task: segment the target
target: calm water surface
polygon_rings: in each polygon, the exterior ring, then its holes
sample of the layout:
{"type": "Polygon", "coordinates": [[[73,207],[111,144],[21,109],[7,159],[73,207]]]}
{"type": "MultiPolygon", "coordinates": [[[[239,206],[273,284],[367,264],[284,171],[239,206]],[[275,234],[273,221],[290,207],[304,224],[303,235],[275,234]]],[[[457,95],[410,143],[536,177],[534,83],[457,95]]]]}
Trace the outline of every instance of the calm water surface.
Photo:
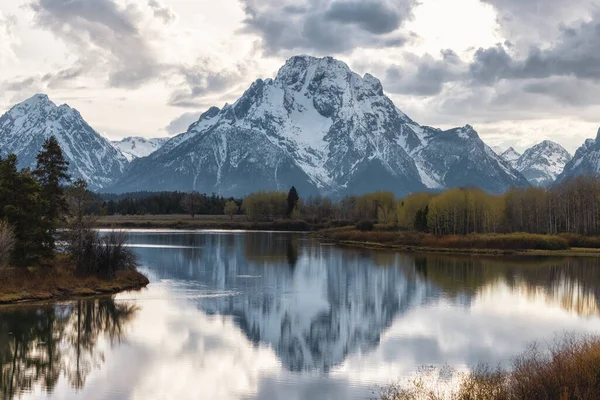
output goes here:
{"type": "Polygon", "coordinates": [[[0,398],[114,399],[371,399],[377,386],[413,374],[419,367],[450,365],[460,371],[481,362],[506,364],[532,340],[551,340],[557,332],[600,332],[600,261],[593,259],[519,259],[401,254],[324,246],[299,234],[263,233],[133,231],[129,237],[151,282],[147,290],[103,299],[44,305],[0,308],[0,398]]]}

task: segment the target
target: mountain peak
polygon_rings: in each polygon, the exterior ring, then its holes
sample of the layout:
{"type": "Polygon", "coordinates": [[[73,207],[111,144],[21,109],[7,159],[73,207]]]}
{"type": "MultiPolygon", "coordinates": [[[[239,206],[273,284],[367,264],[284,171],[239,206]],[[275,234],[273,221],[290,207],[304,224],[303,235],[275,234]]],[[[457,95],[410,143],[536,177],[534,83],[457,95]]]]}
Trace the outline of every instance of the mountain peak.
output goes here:
{"type": "Polygon", "coordinates": [[[15,107],[27,107],[28,109],[33,108],[39,107],[46,108],[55,108],[56,104],[52,102],[46,94],[38,93],[16,105],[15,107]]]}
{"type": "Polygon", "coordinates": [[[37,94],[16,105],[0,117],[0,147],[4,153],[15,153],[18,157],[20,167],[35,167],[37,154],[40,150],[42,142],[51,136],[55,136],[59,143],[67,160],[70,164],[70,172],[74,178],[81,178],[87,181],[92,189],[97,189],[112,183],[124,170],[127,163],[126,159],[104,138],[90,127],[78,112],[65,104],[58,106],[50,100],[46,94],[37,94]]]}
{"type": "Polygon", "coordinates": [[[521,156],[522,155],[513,148],[514,147],[509,147],[505,152],[500,155],[500,157],[512,165],[514,165],[518,160],[521,156]]]}
{"type": "Polygon", "coordinates": [[[244,196],[256,190],[281,190],[293,186],[306,195],[319,193],[330,195],[360,194],[386,189],[402,196],[412,192],[450,187],[475,186],[494,192],[501,192],[512,186],[528,186],[523,176],[492,155],[471,126],[444,131],[420,125],[402,113],[384,93],[381,81],[369,74],[359,75],[351,70],[346,63],[330,57],[319,58],[303,55],[289,58],[273,79],[257,79],[233,105],[210,109],[184,133],[175,137],[151,156],[133,162],[122,180],[111,191],[137,191],[149,186],[162,190],[193,190],[219,193],[229,196],[244,196]]]}
{"type": "Polygon", "coordinates": [[[317,58],[310,56],[295,56],[286,61],[284,65],[278,72],[275,80],[288,87],[295,87],[298,89],[303,89],[313,90],[325,84],[329,87],[334,87],[341,88],[347,85],[352,75],[359,76],[351,71],[347,64],[342,61],[329,57],[317,58]]]}
{"type": "Polygon", "coordinates": [[[545,187],[551,185],[563,171],[565,167],[572,157],[561,145],[549,140],[545,140],[526,150],[515,163],[515,168],[525,176],[532,185],[545,187]]]}

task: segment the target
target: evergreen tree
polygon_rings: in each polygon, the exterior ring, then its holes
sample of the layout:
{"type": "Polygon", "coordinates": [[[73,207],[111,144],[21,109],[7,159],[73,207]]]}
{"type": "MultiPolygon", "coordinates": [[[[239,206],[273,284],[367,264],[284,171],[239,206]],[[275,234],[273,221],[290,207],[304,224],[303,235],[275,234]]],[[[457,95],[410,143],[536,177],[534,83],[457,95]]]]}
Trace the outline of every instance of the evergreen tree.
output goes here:
{"type": "Polygon", "coordinates": [[[46,229],[46,234],[43,243],[49,254],[54,250],[55,246],[54,236],[62,218],[68,211],[68,206],[64,194],[63,182],[71,180],[68,171],[69,163],[65,160],[62,150],[56,138],[52,136],[44,142],[41,152],[37,156],[37,165],[34,173],[42,187],[42,193],[45,204],[44,209],[44,226],[46,229]]]}
{"type": "Polygon", "coordinates": [[[287,201],[288,206],[287,211],[287,218],[291,217],[292,214],[297,205],[299,200],[299,196],[295,187],[293,186],[292,186],[288,194],[287,201]]]}
{"type": "Polygon", "coordinates": [[[30,262],[46,255],[43,243],[45,236],[44,226],[42,218],[43,213],[42,188],[28,169],[17,171],[17,156],[10,155],[5,159],[0,159],[0,220],[6,220],[13,228],[16,241],[11,257],[11,262],[16,265],[26,265],[30,262]]]}

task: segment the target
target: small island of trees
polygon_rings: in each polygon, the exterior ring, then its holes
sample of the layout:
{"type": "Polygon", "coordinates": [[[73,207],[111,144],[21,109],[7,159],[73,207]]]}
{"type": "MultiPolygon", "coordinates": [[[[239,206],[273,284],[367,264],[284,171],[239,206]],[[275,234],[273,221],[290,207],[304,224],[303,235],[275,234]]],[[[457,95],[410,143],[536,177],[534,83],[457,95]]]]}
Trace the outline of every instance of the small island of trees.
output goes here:
{"type": "Polygon", "coordinates": [[[137,289],[147,285],[148,280],[136,270],[136,259],[132,251],[125,246],[126,235],[121,232],[112,232],[102,235],[93,229],[93,220],[85,212],[93,198],[84,180],[72,182],[68,172],[68,164],[55,137],[51,137],[45,141],[37,158],[36,169],[27,168],[19,170],[17,157],[12,154],[0,160],[0,303],[21,300],[43,299],[76,295],[85,295],[114,292],[127,289],[137,289]]]}

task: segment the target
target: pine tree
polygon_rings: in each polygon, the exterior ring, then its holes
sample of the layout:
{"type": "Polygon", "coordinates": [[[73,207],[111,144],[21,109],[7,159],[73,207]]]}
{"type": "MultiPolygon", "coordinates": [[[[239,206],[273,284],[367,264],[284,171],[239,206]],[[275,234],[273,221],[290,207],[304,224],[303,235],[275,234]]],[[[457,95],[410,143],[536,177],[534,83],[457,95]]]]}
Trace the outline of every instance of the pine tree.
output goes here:
{"type": "Polygon", "coordinates": [[[287,211],[287,217],[290,218],[299,201],[299,196],[297,191],[295,187],[293,186],[292,186],[288,194],[287,201],[288,206],[287,211]]]}
{"type": "Polygon", "coordinates": [[[45,204],[44,209],[44,225],[47,233],[43,242],[49,253],[53,251],[55,247],[55,243],[54,236],[62,218],[68,211],[68,206],[64,194],[63,183],[70,180],[70,176],[68,172],[69,163],[65,160],[62,150],[56,138],[52,136],[44,142],[41,152],[37,156],[37,165],[34,173],[42,187],[42,193],[45,204]]]}
{"type": "Polygon", "coordinates": [[[0,159],[0,220],[4,220],[13,228],[16,241],[11,257],[11,264],[25,266],[30,262],[34,261],[46,255],[43,243],[45,232],[42,217],[43,213],[42,188],[28,169],[17,171],[17,156],[11,154],[5,159],[0,159]]]}

